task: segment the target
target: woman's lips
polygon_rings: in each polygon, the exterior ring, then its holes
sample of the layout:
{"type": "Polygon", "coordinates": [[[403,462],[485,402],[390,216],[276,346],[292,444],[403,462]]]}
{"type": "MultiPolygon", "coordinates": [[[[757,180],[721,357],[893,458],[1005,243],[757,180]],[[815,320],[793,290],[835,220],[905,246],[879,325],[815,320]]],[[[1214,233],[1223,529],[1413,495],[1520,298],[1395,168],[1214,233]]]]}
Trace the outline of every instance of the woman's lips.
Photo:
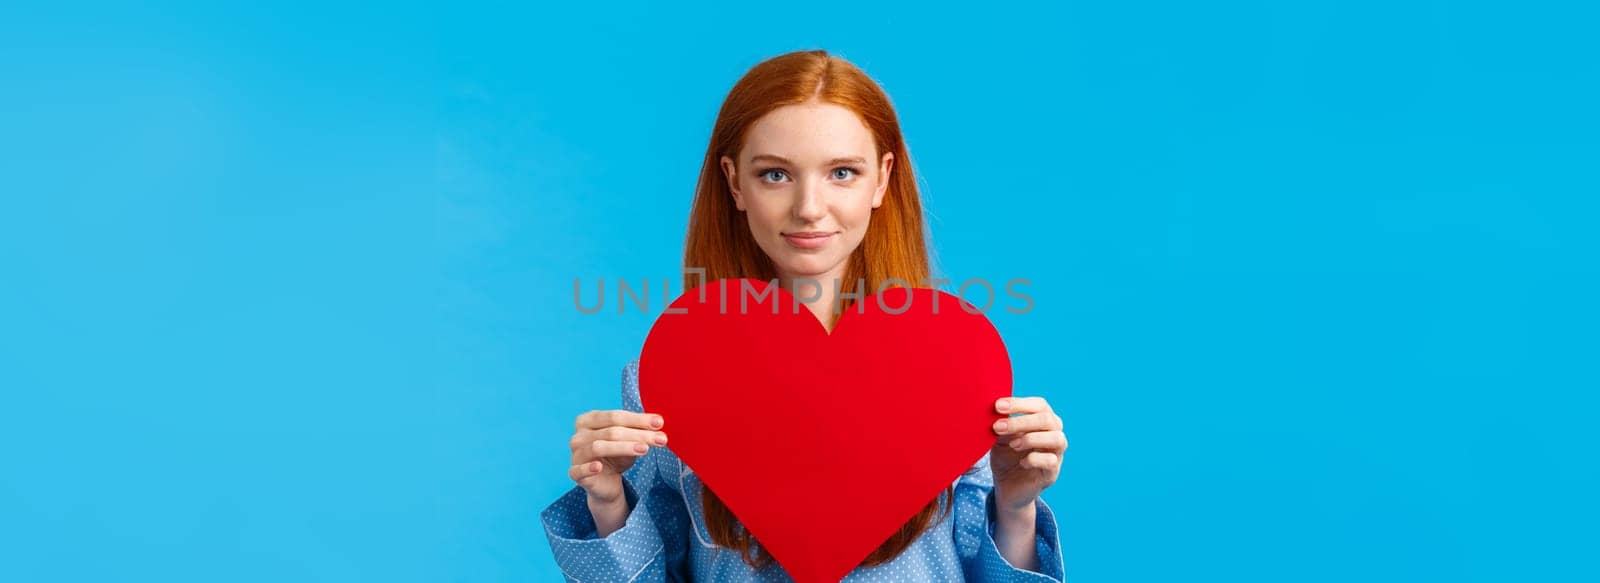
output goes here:
{"type": "Polygon", "coordinates": [[[834,235],[834,233],[822,232],[807,232],[805,233],[783,233],[782,236],[792,246],[803,249],[815,249],[820,248],[827,244],[834,235]]]}

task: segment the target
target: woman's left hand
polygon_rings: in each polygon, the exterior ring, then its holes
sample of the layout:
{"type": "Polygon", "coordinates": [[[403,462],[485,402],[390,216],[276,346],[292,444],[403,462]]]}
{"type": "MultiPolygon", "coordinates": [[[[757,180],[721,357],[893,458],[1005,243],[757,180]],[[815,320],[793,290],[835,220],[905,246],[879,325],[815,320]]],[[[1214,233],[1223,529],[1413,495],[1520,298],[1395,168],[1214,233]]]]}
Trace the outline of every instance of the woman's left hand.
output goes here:
{"type": "Polygon", "coordinates": [[[989,457],[995,484],[994,494],[997,510],[1019,512],[1031,509],[1041,492],[1057,480],[1063,455],[1068,446],[1061,419],[1041,397],[1009,397],[1000,399],[995,404],[996,412],[1007,414],[1009,418],[998,420],[992,428],[998,437],[989,457]]]}

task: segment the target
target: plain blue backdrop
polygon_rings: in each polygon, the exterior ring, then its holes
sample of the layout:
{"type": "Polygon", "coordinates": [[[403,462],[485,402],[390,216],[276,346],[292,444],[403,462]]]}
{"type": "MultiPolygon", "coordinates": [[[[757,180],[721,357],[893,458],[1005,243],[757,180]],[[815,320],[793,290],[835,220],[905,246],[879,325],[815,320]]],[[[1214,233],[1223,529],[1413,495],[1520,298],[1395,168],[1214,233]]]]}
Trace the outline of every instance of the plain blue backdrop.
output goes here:
{"type": "Polygon", "coordinates": [[[1061,480],[1044,496],[1060,515],[1067,572],[1074,581],[1596,581],[1596,536],[1597,244],[1600,75],[1597,13],[1577,2],[1074,2],[1032,7],[833,4],[665,6],[638,3],[153,6],[132,3],[0,8],[0,581],[540,581],[559,579],[537,513],[569,487],[567,439],[577,412],[618,406],[621,367],[636,355],[655,313],[581,315],[572,305],[572,280],[675,277],[695,175],[721,98],[748,66],[789,50],[823,47],[857,63],[884,86],[898,108],[924,192],[941,275],[1032,280],[1033,312],[991,314],[1013,352],[1018,393],[1045,394],[1062,412],[1072,444],[1061,480]]]}

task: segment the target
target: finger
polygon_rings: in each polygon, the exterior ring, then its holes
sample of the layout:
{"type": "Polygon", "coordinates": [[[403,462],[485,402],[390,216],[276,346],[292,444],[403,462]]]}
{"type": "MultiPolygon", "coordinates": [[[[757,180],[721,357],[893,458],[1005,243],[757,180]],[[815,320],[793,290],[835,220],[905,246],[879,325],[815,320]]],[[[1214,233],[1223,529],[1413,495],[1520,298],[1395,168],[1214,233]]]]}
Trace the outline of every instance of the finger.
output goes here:
{"type": "Polygon", "coordinates": [[[1002,419],[994,423],[993,428],[995,432],[1002,435],[1019,434],[1036,431],[1060,431],[1062,427],[1061,419],[1055,413],[1047,411],[1002,419]]]}
{"type": "Polygon", "coordinates": [[[604,464],[598,460],[572,465],[569,469],[569,476],[573,481],[581,483],[584,479],[599,474],[604,468],[604,464]]]}
{"type": "Polygon", "coordinates": [[[1023,434],[1009,441],[1009,446],[1016,451],[1036,450],[1059,453],[1066,449],[1067,443],[1064,433],[1059,431],[1036,431],[1023,434]]]}
{"type": "Polygon", "coordinates": [[[640,444],[640,442],[610,442],[610,440],[600,439],[589,442],[589,447],[579,448],[578,452],[573,452],[573,463],[584,463],[602,458],[636,458],[650,452],[650,445],[640,444]]]}
{"type": "Polygon", "coordinates": [[[638,429],[620,426],[612,426],[595,430],[580,430],[572,439],[573,448],[581,447],[584,443],[599,440],[626,442],[634,442],[658,445],[666,445],[668,436],[663,432],[638,429]]]}
{"type": "Polygon", "coordinates": [[[600,429],[611,426],[621,426],[647,430],[660,428],[664,423],[664,419],[659,415],[633,412],[624,410],[597,410],[587,412],[577,417],[574,429],[600,429]]]}
{"type": "Polygon", "coordinates": [[[1052,410],[1046,400],[1040,397],[1008,397],[997,400],[995,404],[995,411],[1002,413],[1032,413],[1052,410]]]}
{"type": "Polygon", "coordinates": [[[1019,465],[1025,468],[1043,470],[1053,470],[1059,465],[1060,457],[1054,453],[1038,451],[1034,451],[1021,458],[1019,465]]]}

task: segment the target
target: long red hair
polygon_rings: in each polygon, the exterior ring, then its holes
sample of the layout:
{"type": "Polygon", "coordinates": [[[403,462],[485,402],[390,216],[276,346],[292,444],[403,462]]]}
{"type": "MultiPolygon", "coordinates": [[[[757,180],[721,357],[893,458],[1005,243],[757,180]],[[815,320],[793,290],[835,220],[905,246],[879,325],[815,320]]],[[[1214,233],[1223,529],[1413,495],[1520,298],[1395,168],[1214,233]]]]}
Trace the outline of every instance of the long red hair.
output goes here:
{"type": "MultiPolygon", "coordinates": [[[[754,240],[745,217],[733,203],[732,193],[719,165],[723,155],[737,160],[747,129],[762,116],[782,106],[817,101],[839,105],[853,111],[874,136],[878,158],[887,151],[895,154],[883,203],[874,210],[862,242],[850,255],[841,289],[871,294],[892,277],[916,287],[928,285],[929,261],[922,206],[909,157],[896,114],[885,92],[857,67],[822,50],[789,52],[754,65],[730,90],[717,116],[703,163],[688,224],[684,267],[704,269],[704,278],[686,272],[684,290],[724,278],[751,278],[767,281],[777,277],[774,266],[754,240]],[[853,287],[864,281],[866,288],[853,287]]],[[[760,569],[773,561],[710,489],[703,487],[701,497],[707,528],[715,544],[739,551],[746,562],[760,569]]],[[[892,561],[933,523],[942,506],[940,520],[951,511],[937,496],[864,560],[862,567],[892,561]]],[[[943,493],[944,501],[953,497],[953,486],[943,493]]]]}

